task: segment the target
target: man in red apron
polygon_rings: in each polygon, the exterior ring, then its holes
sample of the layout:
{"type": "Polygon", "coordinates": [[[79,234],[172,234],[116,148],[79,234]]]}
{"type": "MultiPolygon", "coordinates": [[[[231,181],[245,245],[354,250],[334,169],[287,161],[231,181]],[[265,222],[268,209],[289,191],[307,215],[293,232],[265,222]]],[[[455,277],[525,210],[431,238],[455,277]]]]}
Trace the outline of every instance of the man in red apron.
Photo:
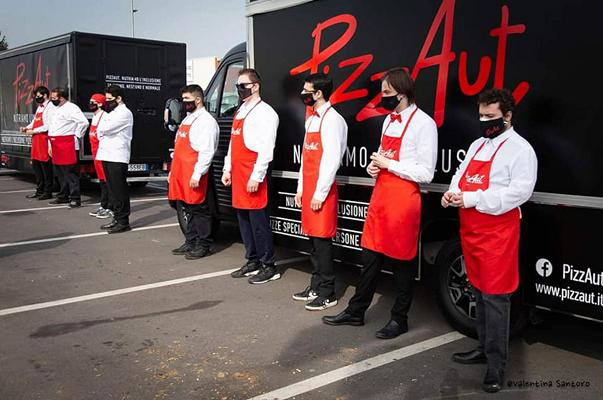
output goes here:
{"type": "Polygon", "coordinates": [[[172,250],[172,254],[179,255],[184,254],[186,259],[192,260],[201,258],[209,254],[212,237],[212,217],[207,194],[209,170],[218,144],[219,136],[219,128],[215,118],[204,108],[203,91],[199,85],[188,85],[182,89],[182,104],[187,114],[180,124],[175,137],[174,153],[169,176],[169,185],[168,200],[181,201],[189,217],[185,235],[185,243],[177,249],[172,250]]]}
{"type": "Polygon", "coordinates": [[[323,322],[332,325],[364,325],[364,313],[369,308],[376,289],[378,277],[386,257],[395,261],[393,272],[397,296],[391,312],[391,320],[375,335],[382,340],[394,338],[408,331],[407,315],[411,305],[414,270],[411,260],[417,255],[421,206],[419,183],[429,183],[433,178],[437,156],[437,130],[435,121],[414,104],[414,83],[408,73],[402,68],[396,68],[387,72],[382,79],[382,93],[381,108],[391,112],[384,121],[378,153],[373,153],[367,171],[376,181],[370,202],[361,240],[363,265],[360,282],[347,308],[337,316],[323,316],[323,322]]]}
{"type": "Polygon", "coordinates": [[[268,189],[267,185],[269,164],[272,160],[278,125],[278,116],[272,107],[260,99],[260,88],[261,82],[258,72],[252,69],[242,69],[239,73],[236,86],[242,104],[234,116],[228,153],[224,161],[222,181],[225,186],[232,186],[232,203],[237,212],[240,231],[246,251],[247,264],[230,275],[235,278],[249,277],[249,283],[258,284],[281,278],[275,267],[273,240],[266,208],[268,201],[268,189]]]}
{"type": "Polygon", "coordinates": [[[509,90],[492,89],[480,94],[478,102],[482,137],[472,143],[464,159],[453,178],[448,192],[443,195],[441,202],[444,207],[452,206],[459,207],[461,244],[468,278],[473,288],[476,301],[476,328],[479,340],[478,347],[472,351],[454,354],[453,361],[464,364],[488,364],[482,387],[487,392],[497,392],[502,388],[508,351],[510,306],[511,294],[517,289],[519,282],[519,266],[520,206],[531,197],[537,178],[537,159],[532,146],[514,130],[511,122],[515,108],[515,102],[509,90]]]}
{"type": "Polygon", "coordinates": [[[26,128],[21,128],[21,132],[32,135],[31,144],[31,162],[35,174],[37,187],[35,193],[25,196],[28,198],[36,198],[40,200],[52,199],[53,177],[53,168],[48,149],[48,123],[53,107],[49,100],[49,90],[44,86],[40,86],[33,90],[33,96],[37,105],[34,119],[26,128]]]}
{"type": "Polygon", "coordinates": [[[78,106],[70,102],[68,92],[65,88],[57,87],[51,91],[50,100],[55,107],[51,115],[48,133],[53,164],[55,173],[58,177],[61,189],[56,198],[49,204],[69,203],[69,207],[73,208],[81,206],[79,178],[77,168],[78,158],[76,152],[76,142],[85,135],[89,122],[78,106]]]}
{"type": "Polygon", "coordinates": [[[105,95],[98,93],[92,95],[89,102],[89,109],[93,114],[92,120],[90,125],[89,134],[89,138],[94,165],[98,180],[101,194],[100,199],[100,206],[89,213],[89,215],[100,219],[111,218],[113,215],[110,205],[108,188],[104,171],[101,161],[96,158],[99,145],[99,140],[97,130],[100,121],[105,115],[104,109],[105,103],[105,95]]]}
{"type": "Polygon", "coordinates": [[[306,122],[302,158],[295,201],[297,206],[301,208],[302,233],[309,236],[312,248],[310,257],[313,268],[310,284],[306,289],[292,296],[294,300],[310,302],[304,306],[309,311],[323,310],[337,304],[335,293],[335,277],[333,265],[333,245],[332,241],[336,234],[337,227],[338,195],[335,177],[346,149],[348,128],[344,118],[331,106],[329,99],[333,89],[333,83],[330,77],[322,73],[309,75],[305,80],[301,98],[306,106],[312,107],[310,115],[306,122]]]}

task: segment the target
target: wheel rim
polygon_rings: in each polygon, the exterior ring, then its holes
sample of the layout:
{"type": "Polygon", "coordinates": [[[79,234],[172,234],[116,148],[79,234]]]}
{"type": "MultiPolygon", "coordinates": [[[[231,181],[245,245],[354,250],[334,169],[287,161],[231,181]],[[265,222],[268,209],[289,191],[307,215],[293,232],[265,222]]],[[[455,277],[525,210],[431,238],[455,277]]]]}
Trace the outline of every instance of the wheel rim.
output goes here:
{"type": "Polygon", "coordinates": [[[448,272],[447,286],[450,299],[454,305],[458,312],[471,319],[476,319],[476,304],[475,297],[472,291],[472,287],[467,277],[464,257],[461,255],[454,260],[450,265],[448,272]]]}

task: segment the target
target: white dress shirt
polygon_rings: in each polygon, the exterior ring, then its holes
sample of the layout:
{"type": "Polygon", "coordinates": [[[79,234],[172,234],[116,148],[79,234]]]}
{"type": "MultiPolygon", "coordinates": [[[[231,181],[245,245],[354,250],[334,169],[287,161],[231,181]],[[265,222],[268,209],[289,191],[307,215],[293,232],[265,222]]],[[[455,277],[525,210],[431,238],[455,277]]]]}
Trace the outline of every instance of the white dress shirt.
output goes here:
{"type": "MultiPolygon", "coordinates": [[[[313,196],[316,200],[324,201],[328,195],[335,180],[336,174],[346,150],[348,126],[344,118],[333,108],[329,110],[331,106],[331,102],[327,102],[316,110],[320,117],[312,116],[306,120],[305,126],[306,132],[318,132],[322,119],[322,128],[320,132],[323,153],[320,163],[317,183],[313,196]]],[[[300,193],[303,191],[303,155],[299,174],[297,192],[300,193]]]]}
{"type": "Polygon", "coordinates": [[[488,189],[463,193],[463,201],[466,208],[474,207],[479,211],[486,214],[497,215],[503,214],[525,203],[532,196],[537,177],[537,158],[532,146],[511,127],[494,139],[479,138],[471,144],[464,160],[460,165],[452,179],[449,190],[455,193],[460,193],[459,182],[469,162],[483,142],[486,142],[474,160],[485,161],[490,159],[500,144],[506,140],[494,158],[491,168],[488,189]]]}
{"type": "Polygon", "coordinates": [[[189,140],[191,148],[198,153],[198,158],[195,164],[192,178],[198,180],[208,172],[210,166],[217,148],[219,139],[219,127],[213,116],[204,107],[186,115],[180,125],[188,125],[192,124],[189,131],[189,140]]]}
{"type": "Polygon", "coordinates": [[[97,134],[96,134],[98,137],[98,127],[99,119],[107,117],[102,115],[106,113],[102,110],[100,110],[100,111],[93,114],[91,122],[91,126],[97,126],[97,134]]]}
{"type": "Polygon", "coordinates": [[[402,122],[394,121],[390,122],[391,118],[389,115],[385,118],[382,128],[382,140],[384,135],[397,138],[401,136],[406,125],[412,113],[417,110],[410,123],[402,140],[399,152],[399,160],[390,160],[388,171],[402,178],[419,183],[428,183],[432,181],[434,174],[437,160],[438,138],[437,125],[433,119],[414,104],[412,104],[400,113],[392,113],[395,115],[401,115],[402,122]]]}
{"type": "MultiPolygon", "coordinates": [[[[37,107],[36,114],[41,111],[42,115],[43,125],[40,126],[32,130],[35,133],[48,132],[49,126],[50,115],[55,107],[48,99],[47,101],[37,107]]],[[[26,129],[32,129],[35,119],[27,125],[26,129]]]]}
{"type": "Polygon", "coordinates": [[[130,158],[133,123],[133,116],[130,110],[122,103],[117,106],[112,112],[106,113],[100,121],[97,130],[99,141],[99,147],[96,159],[110,162],[129,163],[130,158]]]}
{"type": "Polygon", "coordinates": [[[78,139],[84,136],[89,124],[88,120],[78,106],[68,101],[61,106],[55,107],[49,115],[49,122],[45,122],[48,126],[48,134],[50,137],[63,136],[68,136],[75,135],[78,139]]]}
{"type": "MultiPolygon", "coordinates": [[[[250,150],[259,153],[250,178],[258,182],[263,182],[269,165],[273,158],[273,153],[279,121],[278,115],[270,105],[263,101],[255,107],[251,113],[247,116],[250,111],[261,98],[249,104],[245,102],[240,106],[235,119],[241,119],[245,117],[243,137],[245,146],[250,150]]],[[[229,143],[229,149],[224,161],[224,171],[231,172],[231,146],[229,143]]]]}

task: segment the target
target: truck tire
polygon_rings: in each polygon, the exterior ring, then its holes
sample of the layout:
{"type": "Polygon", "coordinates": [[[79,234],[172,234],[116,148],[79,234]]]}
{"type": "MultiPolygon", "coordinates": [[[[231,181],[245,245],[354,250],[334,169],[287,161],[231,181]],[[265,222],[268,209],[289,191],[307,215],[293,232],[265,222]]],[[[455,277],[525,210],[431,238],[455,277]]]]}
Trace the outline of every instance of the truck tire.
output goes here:
{"type": "MultiPolygon", "coordinates": [[[[181,201],[175,201],[175,207],[177,211],[177,215],[179,226],[183,234],[185,234],[190,216],[190,214],[186,212],[185,208],[183,206],[181,201]]],[[[215,239],[220,227],[220,220],[216,216],[212,216],[212,235],[215,239]]]]}
{"type": "MultiPolygon", "coordinates": [[[[445,317],[454,329],[465,335],[476,338],[477,334],[474,326],[475,312],[475,298],[472,292],[472,287],[467,277],[459,237],[445,243],[439,252],[435,263],[437,270],[435,276],[437,302],[445,317]]],[[[510,337],[521,335],[529,323],[529,309],[521,304],[521,294],[519,289],[511,298],[510,337]]]]}

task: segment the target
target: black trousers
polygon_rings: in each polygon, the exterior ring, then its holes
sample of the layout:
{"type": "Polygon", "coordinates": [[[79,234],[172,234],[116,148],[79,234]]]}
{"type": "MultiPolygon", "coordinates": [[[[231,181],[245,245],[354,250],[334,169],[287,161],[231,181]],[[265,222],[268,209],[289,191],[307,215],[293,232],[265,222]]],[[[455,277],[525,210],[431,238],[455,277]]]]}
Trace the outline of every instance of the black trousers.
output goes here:
{"type": "Polygon", "coordinates": [[[259,261],[265,265],[272,265],[275,263],[274,254],[274,249],[272,233],[266,209],[247,210],[237,209],[237,215],[239,223],[239,228],[246,251],[245,258],[250,261],[259,261]]]}
{"type": "Polygon", "coordinates": [[[473,287],[473,291],[476,298],[476,325],[479,341],[478,349],[485,353],[488,363],[488,370],[498,371],[505,370],[508,353],[509,333],[511,300],[511,294],[497,295],[490,295],[482,293],[477,289],[473,287]]]}
{"type": "Polygon", "coordinates": [[[310,241],[312,246],[310,257],[313,268],[310,285],[311,289],[321,297],[326,298],[331,298],[335,293],[335,276],[333,262],[333,246],[331,238],[324,238],[310,237],[310,241]]]}
{"type": "Polygon", "coordinates": [[[130,205],[130,200],[129,189],[127,181],[127,170],[128,164],[116,162],[102,161],[106,179],[107,186],[109,190],[109,201],[113,208],[114,218],[118,223],[125,225],[129,225],[130,205]]]}
{"type": "Polygon", "coordinates": [[[72,165],[54,165],[54,173],[58,178],[60,186],[60,190],[56,197],[63,200],[68,199],[72,201],[81,201],[80,192],[80,185],[79,178],[77,174],[77,164],[72,165]]]}
{"type": "Polygon", "coordinates": [[[103,209],[107,209],[112,210],[112,209],[109,197],[109,190],[106,181],[101,180],[99,181],[100,191],[100,205],[103,209]]]}
{"type": "Polygon", "coordinates": [[[186,232],[185,234],[186,242],[196,246],[200,246],[208,249],[213,241],[212,232],[212,220],[211,211],[208,204],[208,196],[202,204],[190,204],[182,202],[182,204],[190,218],[188,222],[186,232]]]}
{"type": "Polygon", "coordinates": [[[37,188],[36,189],[36,193],[41,195],[42,194],[51,195],[53,187],[53,178],[54,178],[52,161],[50,160],[45,162],[37,160],[32,160],[32,166],[34,170],[36,181],[37,188]]]}
{"type": "MultiPolygon", "coordinates": [[[[371,304],[373,297],[375,293],[380,272],[383,266],[385,255],[364,248],[362,252],[363,266],[361,271],[360,282],[357,286],[354,296],[351,299],[345,311],[349,314],[362,317],[371,304]]],[[[412,302],[413,289],[415,272],[414,267],[407,262],[397,260],[400,264],[393,268],[396,297],[394,305],[391,311],[391,319],[401,324],[407,322],[407,315],[412,302]]]]}

